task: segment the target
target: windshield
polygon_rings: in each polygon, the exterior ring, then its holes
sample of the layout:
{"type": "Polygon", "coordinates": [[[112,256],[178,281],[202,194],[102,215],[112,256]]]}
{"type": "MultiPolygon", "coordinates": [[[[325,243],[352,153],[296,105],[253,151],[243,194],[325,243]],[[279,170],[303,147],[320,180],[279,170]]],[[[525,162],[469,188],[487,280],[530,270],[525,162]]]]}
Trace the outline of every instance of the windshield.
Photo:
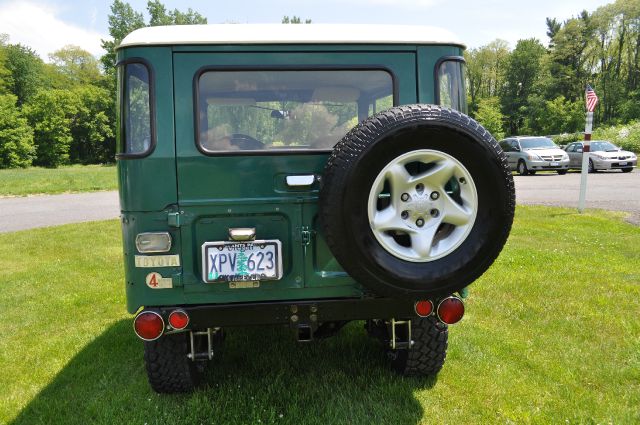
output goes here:
{"type": "Polygon", "coordinates": [[[550,139],[542,137],[538,137],[536,138],[528,138],[520,139],[520,144],[523,149],[551,149],[555,148],[558,149],[558,146],[550,139]]]}
{"type": "Polygon", "coordinates": [[[606,141],[592,141],[590,144],[590,151],[594,152],[595,151],[607,151],[611,152],[620,150],[620,149],[611,143],[606,141]]]}
{"type": "Polygon", "coordinates": [[[198,80],[199,142],[203,150],[208,152],[242,150],[310,149],[323,150],[331,149],[352,127],[374,113],[393,106],[393,82],[390,73],[382,70],[310,70],[288,71],[279,70],[251,71],[224,71],[217,70],[204,72],[198,80]]]}

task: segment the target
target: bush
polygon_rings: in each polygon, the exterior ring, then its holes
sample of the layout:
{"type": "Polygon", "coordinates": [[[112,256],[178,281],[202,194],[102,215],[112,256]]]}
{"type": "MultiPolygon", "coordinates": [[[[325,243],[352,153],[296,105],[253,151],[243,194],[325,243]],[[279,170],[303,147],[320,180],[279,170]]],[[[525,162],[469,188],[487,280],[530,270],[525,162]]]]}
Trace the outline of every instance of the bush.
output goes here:
{"type": "Polygon", "coordinates": [[[11,168],[26,167],[30,166],[35,155],[35,150],[33,142],[33,132],[25,118],[21,114],[19,110],[16,106],[17,97],[12,95],[0,95],[0,168],[11,168]]]}
{"type": "Polygon", "coordinates": [[[637,153],[640,153],[640,120],[623,125],[600,128],[595,129],[592,139],[607,140],[620,147],[623,149],[637,153]]]}

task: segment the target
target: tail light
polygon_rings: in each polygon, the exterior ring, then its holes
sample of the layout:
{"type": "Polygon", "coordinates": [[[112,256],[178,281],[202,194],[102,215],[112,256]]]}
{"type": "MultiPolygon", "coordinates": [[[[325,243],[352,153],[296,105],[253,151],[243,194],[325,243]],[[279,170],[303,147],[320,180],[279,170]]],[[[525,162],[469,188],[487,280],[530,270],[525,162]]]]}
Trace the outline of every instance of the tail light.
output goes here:
{"type": "Polygon", "coordinates": [[[189,317],[185,311],[181,310],[175,310],[168,316],[168,321],[171,327],[176,330],[180,330],[184,329],[188,326],[189,322],[189,317]]]}
{"type": "Polygon", "coordinates": [[[430,315],[433,311],[433,303],[429,300],[421,300],[416,302],[414,307],[415,309],[416,314],[421,317],[426,317],[430,315]]]}
{"type": "Polygon", "coordinates": [[[437,313],[439,320],[446,324],[452,324],[456,323],[461,320],[464,314],[464,305],[463,301],[459,298],[454,296],[449,297],[444,299],[438,304],[437,313]]]}
{"type": "Polygon", "coordinates": [[[139,313],[134,320],[134,330],[138,337],[145,341],[152,341],[158,339],[163,334],[165,327],[164,321],[158,313],[151,311],[144,311],[139,313]]]}

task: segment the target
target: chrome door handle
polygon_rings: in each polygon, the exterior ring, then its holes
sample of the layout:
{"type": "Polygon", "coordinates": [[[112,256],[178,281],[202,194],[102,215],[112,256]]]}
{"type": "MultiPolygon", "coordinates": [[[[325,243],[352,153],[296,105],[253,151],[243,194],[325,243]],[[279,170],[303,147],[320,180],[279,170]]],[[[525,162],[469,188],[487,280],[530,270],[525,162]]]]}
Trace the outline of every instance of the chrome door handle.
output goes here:
{"type": "Polygon", "coordinates": [[[299,187],[310,186],[314,183],[315,179],[315,175],[290,175],[286,177],[286,182],[287,186],[292,187],[299,187]]]}

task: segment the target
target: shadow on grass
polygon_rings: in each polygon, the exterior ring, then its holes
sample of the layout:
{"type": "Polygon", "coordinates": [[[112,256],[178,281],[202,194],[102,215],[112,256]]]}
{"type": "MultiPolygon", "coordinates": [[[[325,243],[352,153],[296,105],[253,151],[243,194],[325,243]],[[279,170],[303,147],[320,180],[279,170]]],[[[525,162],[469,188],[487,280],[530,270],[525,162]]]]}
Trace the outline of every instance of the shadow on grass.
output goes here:
{"type": "Polygon", "coordinates": [[[423,411],[415,396],[416,391],[429,389],[435,384],[434,380],[402,378],[391,372],[378,342],[367,337],[360,323],[351,323],[336,337],[308,344],[295,343],[285,328],[264,327],[229,330],[222,356],[208,368],[204,384],[191,395],[156,395],[148,386],[142,358],[142,344],[132,333],[130,320],[123,320],[116,323],[77,354],[45,389],[41,391],[17,417],[13,424],[64,423],[281,423],[343,423],[364,424],[381,423],[414,424],[420,421],[423,411]]]}

